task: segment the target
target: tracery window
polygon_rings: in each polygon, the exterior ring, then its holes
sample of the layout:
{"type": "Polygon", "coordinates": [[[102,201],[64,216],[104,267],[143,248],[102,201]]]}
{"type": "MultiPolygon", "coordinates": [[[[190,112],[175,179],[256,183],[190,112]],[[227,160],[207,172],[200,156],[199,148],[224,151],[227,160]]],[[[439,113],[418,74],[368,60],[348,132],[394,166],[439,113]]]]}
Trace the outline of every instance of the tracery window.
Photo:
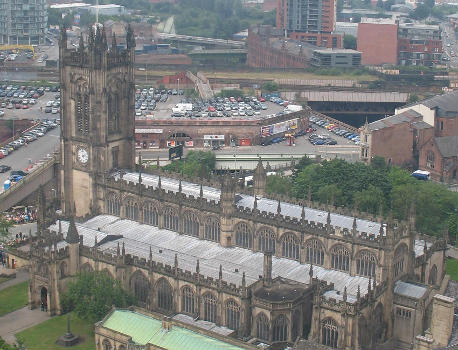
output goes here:
{"type": "Polygon", "coordinates": [[[116,92],[109,94],[107,99],[108,127],[108,131],[110,134],[118,132],[120,127],[120,103],[119,94],[116,92]]]}
{"type": "Polygon", "coordinates": [[[313,264],[322,266],[324,263],[324,251],[322,243],[319,240],[315,239],[311,239],[306,242],[306,256],[305,261],[313,264]]]}
{"type": "Polygon", "coordinates": [[[236,225],[236,245],[245,248],[252,248],[253,246],[253,235],[247,223],[243,222],[241,222],[236,225]]]}
{"type": "Polygon", "coordinates": [[[227,301],[225,306],[226,312],[226,326],[231,329],[236,330],[239,328],[240,316],[240,307],[234,300],[230,300],[228,301],[227,301]]]}
{"type": "Polygon", "coordinates": [[[87,136],[89,133],[89,96],[87,93],[77,92],[76,96],[75,105],[75,120],[76,126],[75,124],[76,133],[80,135],[87,136]]]}
{"type": "Polygon", "coordinates": [[[145,223],[150,225],[157,226],[158,226],[159,217],[157,209],[152,203],[148,202],[143,206],[143,219],[145,223]]]}
{"type": "Polygon", "coordinates": [[[212,241],[219,242],[220,242],[220,232],[221,232],[219,219],[215,217],[210,217],[206,220],[205,225],[205,234],[204,238],[212,241]]]}
{"type": "Polygon", "coordinates": [[[158,281],[157,286],[157,296],[158,308],[168,311],[172,311],[173,309],[173,290],[170,284],[166,279],[163,278],[158,281]]]}
{"type": "Polygon", "coordinates": [[[189,235],[197,237],[199,237],[199,230],[200,226],[198,218],[196,214],[191,212],[187,212],[184,214],[183,221],[183,233],[189,235]]]}
{"type": "Polygon", "coordinates": [[[333,319],[329,318],[323,321],[322,326],[322,344],[328,346],[335,348],[337,347],[338,341],[338,328],[337,324],[333,319]]]}
{"type": "Polygon", "coordinates": [[[213,295],[210,293],[208,293],[203,296],[204,315],[203,316],[205,321],[214,322],[216,322],[217,306],[217,298],[213,295]]]}
{"type": "Polygon", "coordinates": [[[149,283],[147,278],[139,271],[137,271],[131,278],[131,287],[134,291],[134,295],[139,302],[145,304],[147,303],[148,295],[149,283]]]}
{"type": "Polygon", "coordinates": [[[338,245],[331,250],[331,266],[333,269],[345,271],[349,271],[350,265],[350,254],[346,248],[340,245],[338,245]]]}
{"type": "Polygon", "coordinates": [[[164,210],[164,228],[169,229],[176,232],[178,231],[179,221],[178,215],[175,209],[169,207],[164,210]]]}
{"type": "Polygon", "coordinates": [[[299,255],[300,246],[299,241],[296,236],[292,233],[287,233],[282,236],[282,256],[285,257],[298,260],[299,260],[300,253],[299,255]]]}
{"type": "Polygon", "coordinates": [[[376,260],[375,256],[371,253],[367,251],[362,251],[359,255],[356,261],[357,274],[363,276],[375,278],[376,264],[376,260]]]}
{"type": "Polygon", "coordinates": [[[273,341],[287,341],[288,337],[288,323],[286,317],[283,315],[279,315],[275,320],[273,326],[273,341]]]}
{"type": "Polygon", "coordinates": [[[267,317],[264,313],[259,313],[256,319],[256,337],[259,339],[269,341],[269,336],[270,332],[269,321],[267,317]]]}
{"type": "Polygon", "coordinates": [[[258,233],[258,250],[262,252],[266,252],[271,251],[269,252],[275,253],[275,248],[276,236],[274,232],[271,229],[267,228],[262,228],[258,233]]]}
{"type": "Polygon", "coordinates": [[[126,211],[126,218],[131,220],[138,221],[138,214],[139,212],[137,203],[131,198],[129,198],[126,203],[125,209],[126,211]]]}
{"type": "Polygon", "coordinates": [[[394,277],[398,277],[400,275],[404,272],[404,263],[405,257],[407,250],[406,245],[402,244],[396,248],[394,255],[394,277]]]}
{"type": "Polygon", "coordinates": [[[120,215],[120,211],[121,205],[119,197],[116,194],[112,193],[110,194],[109,195],[107,201],[107,213],[113,215],[118,216],[120,215]]]}
{"type": "Polygon", "coordinates": [[[187,286],[186,286],[182,288],[181,299],[182,303],[181,304],[181,311],[185,313],[192,314],[194,314],[195,310],[195,296],[193,291],[191,287],[187,286]]]}

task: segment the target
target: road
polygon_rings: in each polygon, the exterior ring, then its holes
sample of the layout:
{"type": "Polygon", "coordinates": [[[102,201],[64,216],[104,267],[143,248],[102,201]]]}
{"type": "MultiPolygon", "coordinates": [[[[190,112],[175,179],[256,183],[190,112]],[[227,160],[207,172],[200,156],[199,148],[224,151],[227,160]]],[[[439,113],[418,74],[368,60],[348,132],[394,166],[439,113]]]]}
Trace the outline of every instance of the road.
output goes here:
{"type": "MultiPolygon", "coordinates": [[[[31,143],[27,146],[23,146],[4,158],[0,160],[0,164],[8,165],[14,170],[23,170],[29,166],[30,164],[43,159],[48,154],[52,154],[54,151],[59,149],[60,128],[59,127],[49,131],[45,136],[44,136],[31,143]]],[[[3,182],[9,178],[9,172],[0,174],[0,183],[1,187],[0,192],[3,192],[3,182]]]]}
{"type": "Polygon", "coordinates": [[[453,29],[450,25],[446,24],[442,26],[443,33],[442,31],[443,51],[444,55],[450,60],[447,61],[449,68],[454,69],[458,69],[458,48],[456,35],[453,29]]]}

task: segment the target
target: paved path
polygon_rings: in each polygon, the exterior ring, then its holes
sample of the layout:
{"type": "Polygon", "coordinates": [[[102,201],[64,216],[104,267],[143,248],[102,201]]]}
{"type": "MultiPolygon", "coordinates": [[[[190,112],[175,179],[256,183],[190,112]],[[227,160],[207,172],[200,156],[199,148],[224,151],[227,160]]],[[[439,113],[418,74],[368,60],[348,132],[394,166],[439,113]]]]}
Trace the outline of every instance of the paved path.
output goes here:
{"type": "MultiPolygon", "coordinates": [[[[0,290],[2,290],[9,287],[20,283],[29,280],[30,276],[29,272],[24,270],[16,270],[16,277],[12,279],[6,281],[2,283],[0,283],[0,290]]],[[[9,269],[4,269],[4,268],[0,266],[0,272],[3,270],[11,270],[9,269]]]]}
{"type": "Polygon", "coordinates": [[[42,312],[39,308],[33,310],[29,310],[27,306],[12,312],[0,317],[0,335],[7,343],[12,344],[16,342],[15,334],[23,330],[33,326],[42,322],[50,318],[50,316],[46,312],[42,312]]]}

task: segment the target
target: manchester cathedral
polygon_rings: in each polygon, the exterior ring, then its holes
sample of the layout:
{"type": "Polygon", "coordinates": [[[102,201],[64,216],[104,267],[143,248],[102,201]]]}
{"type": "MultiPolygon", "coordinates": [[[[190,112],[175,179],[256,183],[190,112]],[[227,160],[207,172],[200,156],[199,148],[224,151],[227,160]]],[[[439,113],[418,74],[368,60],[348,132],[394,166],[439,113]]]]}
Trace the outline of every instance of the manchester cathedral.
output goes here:
{"type": "MultiPolygon", "coordinates": [[[[229,174],[211,179],[193,178],[144,168],[140,157],[136,158],[134,144],[134,103],[135,91],[134,68],[135,39],[131,28],[127,30],[126,49],[119,49],[115,37],[107,39],[103,26],[97,26],[81,39],[78,48],[68,47],[64,29],[60,37],[61,137],[59,178],[60,210],[49,210],[45,194],[40,194],[39,234],[30,251],[31,276],[29,290],[29,304],[33,308],[45,303],[50,314],[61,314],[60,295],[80,272],[87,271],[105,271],[132,293],[143,311],[205,325],[209,329],[224,330],[224,336],[253,346],[305,349],[374,349],[381,348],[432,349],[447,345],[452,329],[450,319],[453,315],[454,300],[443,295],[448,281],[445,271],[445,239],[425,235],[415,230],[415,208],[411,207],[406,221],[313,203],[310,197],[302,202],[286,197],[273,197],[266,194],[266,168],[260,160],[254,172],[252,187],[243,188],[229,174]]],[[[119,336],[106,334],[102,342],[106,349],[126,349],[119,336]]]]}

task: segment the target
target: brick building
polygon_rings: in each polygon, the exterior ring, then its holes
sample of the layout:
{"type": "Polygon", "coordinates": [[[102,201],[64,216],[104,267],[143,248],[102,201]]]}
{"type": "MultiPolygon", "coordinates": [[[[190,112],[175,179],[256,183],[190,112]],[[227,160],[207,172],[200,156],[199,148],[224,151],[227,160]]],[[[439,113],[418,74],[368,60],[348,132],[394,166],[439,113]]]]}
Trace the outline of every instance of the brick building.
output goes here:
{"type": "Polygon", "coordinates": [[[413,104],[408,105],[396,110],[397,114],[363,126],[361,130],[361,153],[360,158],[368,163],[374,156],[382,156],[390,163],[397,165],[402,165],[429,171],[433,180],[448,182],[456,182],[458,135],[458,90],[450,93],[436,96],[413,104]]]}
{"type": "Polygon", "coordinates": [[[362,56],[361,64],[366,65],[398,64],[398,27],[394,20],[365,18],[358,25],[357,50],[361,52],[362,56]]]}
{"type": "Polygon", "coordinates": [[[414,166],[415,162],[414,155],[417,145],[422,144],[434,135],[433,128],[428,124],[422,121],[422,115],[414,110],[406,110],[401,113],[370,123],[366,123],[363,127],[361,133],[361,160],[369,162],[375,156],[384,157],[389,164],[401,166],[414,166]]]}
{"type": "Polygon", "coordinates": [[[419,167],[420,169],[429,171],[432,179],[443,182],[450,183],[457,183],[457,170],[458,140],[458,136],[445,136],[443,137],[432,137],[422,148],[420,152],[419,163],[419,167]]]}
{"type": "Polygon", "coordinates": [[[441,63],[442,49],[441,30],[438,25],[428,25],[408,23],[399,24],[398,35],[398,60],[400,65],[412,65],[433,66],[441,63]]]}
{"type": "Polygon", "coordinates": [[[146,120],[136,120],[135,125],[136,148],[165,148],[181,144],[188,148],[197,147],[228,146],[235,144],[243,146],[247,146],[261,143],[262,132],[263,128],[270,130],[272,127],[272,132],[268,136],[264,131],[264,137],[269,138],[283,136],[288,129],[296,129],[300,130],[306,128],[308,124],[309,109],[298,112],[269,118],[259,119],[241,119],[237,120],[224,118],[198,119],[180,118],[170,118],[146,120]]]}
{"type": "Polygon", "coordinates": [[[270,68],[305,68],[309,66],[312,55],[312,46],[306,43],[296,43],[291,40],[286,41],[281,30],[267,25],[260,25],[249,28],[247,46],[248,47],[247,58],[247,65],[251,67],[270,68]]]}

